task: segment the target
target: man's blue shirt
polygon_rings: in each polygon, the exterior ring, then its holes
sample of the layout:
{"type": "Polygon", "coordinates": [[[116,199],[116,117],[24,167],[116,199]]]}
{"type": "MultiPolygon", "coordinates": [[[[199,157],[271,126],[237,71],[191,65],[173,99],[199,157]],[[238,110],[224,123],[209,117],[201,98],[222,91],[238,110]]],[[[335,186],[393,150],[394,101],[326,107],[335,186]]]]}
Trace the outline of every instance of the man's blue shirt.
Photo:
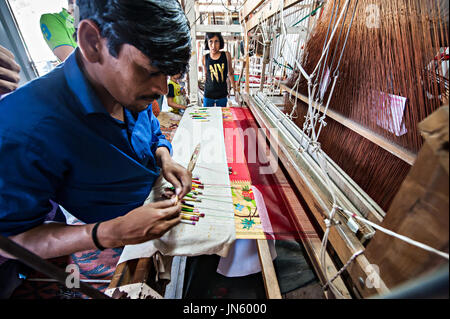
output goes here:
{"type": "Polygon", "coordinates": [[[0,233],[5,236],[21,233],[42,224],[52,207],[49,199],[59,204],[78,219],[86,223],[108,220],[125,214],[142,205],[159,173],[155,157],[156,148],[163,146],[172,151],[171,145],[161,133],[159,123],[152,113],[151,107],[135,115],[124,108],[125,122],[118,121],[108,114],[81,70],[76,58],[77,50],[63,64],[45,76],[33,81],[0,100],[0,233]]]}

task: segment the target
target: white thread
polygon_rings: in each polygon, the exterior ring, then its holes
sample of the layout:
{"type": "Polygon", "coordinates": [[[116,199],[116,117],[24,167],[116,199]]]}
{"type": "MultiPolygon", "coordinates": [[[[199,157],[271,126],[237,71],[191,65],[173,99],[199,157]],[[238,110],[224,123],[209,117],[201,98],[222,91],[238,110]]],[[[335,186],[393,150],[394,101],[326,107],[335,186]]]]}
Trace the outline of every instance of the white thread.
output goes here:
{"type": "Polygon", "coordinates": [[[344,213],[365,223],[371,226],[376,229],[377,229],[386,234],[399,239],[405,242],[417,247],[436,254],[448,260],[449,258],[449,254],[438,250],[431,247],[427,245],[414,240],[408,237],[394,232],[376,224],[368,220],[358,216],[341,207],[338,207],[339,210],[344,213]]]}

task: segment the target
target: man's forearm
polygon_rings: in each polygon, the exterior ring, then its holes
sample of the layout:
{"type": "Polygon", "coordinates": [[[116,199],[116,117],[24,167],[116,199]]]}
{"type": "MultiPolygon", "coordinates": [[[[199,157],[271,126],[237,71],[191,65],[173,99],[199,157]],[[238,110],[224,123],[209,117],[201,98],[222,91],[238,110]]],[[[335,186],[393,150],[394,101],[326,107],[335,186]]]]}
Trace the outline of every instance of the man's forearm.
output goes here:
{"type": "Polygon", "coordinates": [[[162,147],[157,148],[156,152],[155,152],[157,164],[160,167],[162,167],[162,164],[168,161],[172,160],[170,153],[167,147],[162,146],[162,147]]]}
{"type": "MultiPolygon", "coordinates": [[[[39,256],[45,259],[53,258],[68,255],[78,251],[93,249],[96,249],[91,237],[92,229],[95,224],[77,225],[68,225],[60,223],[46,223],[48,224],[43,224],[23,233],[8,238],[39,256]]],[[[4,256],[7,257],[13,258],[13,256],[4,256]]]]}
{"type": "MultiPolygon", "coordinates": [[[[97,240],[100,245],[105,248],[111,248],[122,247],[129,244],[137,244],[149,240],[161,237],[167,230],[179,223],[178,216],[181,206],[177,205],[173,200],[167,200],[138,207],[125,215],[106,221],[100,223],[97,229],[97,240]]],[[[95,249],[98,249],[93,240],[92,233],[95,224],[75,225],[68,225],[60,223],[50,223],[40,225],[23,233],[8,238],[41,257],[46,259],[69,255],[76,252],[95,249]]],[[[15,256],[9,256],[0,250],[0,254],[11,259],[15,256]]],[[[166,156],[162,150],[162,157],[166,156]]]]}

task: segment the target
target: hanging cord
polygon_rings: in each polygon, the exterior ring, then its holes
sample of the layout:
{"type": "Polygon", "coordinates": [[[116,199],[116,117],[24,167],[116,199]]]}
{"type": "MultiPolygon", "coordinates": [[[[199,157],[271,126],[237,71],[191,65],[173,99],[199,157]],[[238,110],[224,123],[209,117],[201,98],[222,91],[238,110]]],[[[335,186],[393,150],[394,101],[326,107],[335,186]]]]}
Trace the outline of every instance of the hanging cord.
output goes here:
{"type": "MultiPolygon", "coordinates": [[[[337,64],[337,65],[333,73],[333,82],[326,106],[323,112],[323,116],[319,119],[320,123],[319,129],[317,135],[319,138],[322,128],[328,124],[325,121],[326,116],[329,106],[335,87],[337,80],[339,76],[339,69],[343,54],[347,44],[349,33],[353,23],[356,11],[356,10],[359,0],[356,0],[352,15],[349,26],[347,30],[346,36],[344,42],[337,64]]],[[[334,62],[334,56],[335,58],[334,54],[333,57],[332,61],[330,65],[332,66],[334,62]]],[[[321,99],[320,105],[322,105],[322,101],[321,99]]],[[[343,28],[344,27],[342,27],[341,32],[343,28]]]]}
{"type": "MultiPolygon", "coordinates": [[[[326,68],[330,69],[331,69],[339,46],[343,30],[344,30],[344,25],[347,15],[349,7],[350,6],[347,6],[344,18],[342,21],[341,27],[337,41],[335,47],[332,58],[330,63],[330,67],[328,68],[327,63],[328,53],[327,51],[327,56],[325,59],[324,65],[321,72],[321,75],[318,87],[320,88],[318,89],[317,94],[316,101],[320,99],[320,104],[322,104],[323,100],[323,96],[326,94],[320,94],[322,93],[320,89],[321,88],[323,87],[323,80],[326,68]]],[[[351,25],[350,25],[348,29],[350,29],[351,25]]]]}
{"type": "MultiPolygon", "coordinates": [[[[294,61],[305,77],[308,78],[308,76],[306,72],[301,66],[298,62],[291,49],[290,46],[286,40],[287,40],[287,29],[286,24],[284,21],[284,3],[280,2],[279,10],[280,14],[280,23],[279,28],[281,32],[282,40],[282,46],[280,47],[287,47],[289,50],[291,55],[294,56],[294,61]]],[[[296,112],[297,108],[297,104],[298,102],[296,98],[292,110],[289,116],[290,119],[296,118],[298,117],[297,113],[294,117],[294,115],[296,112]]],[[[292,103],[293,102],[292,97],[293,93],[292,93],[296,88],[297,84],[297,80],[295,85],[290,91],[289,99],[292,103]]],[[[284,56],[283,55],[283,59],[286,63],[286,60],[284,56]]],[[[299,76],[298,81],[300,78],[299,76]]]]}
{"type": "MultiPolygon", "coordinates": [[[[319,82],[317,76],[315,80],[312,94],[312,99],[317,106],[317,108],[312,108],[313,112],[310,118],[311,122],[310,125],[314,131],[320,116],[320,104],[318,102],[320,95],[320,89],[323,84],[323,76],[325,71],[327,67],[327,63],[329,51],[329,46],[339,25],[339,21],[335,20],[339,12],[340,0],[339,1],[334,12],[332,12],[332,19],[330,19],[331,23],[333,26],[333,31],[327,46],[326,45],[326,53],[324,57],[324,52],[322,52],[322,58],[325,57],[325,59],[321,64],[320,59],[316,69],[319,67],[318,74],[321,74],[319,82]],[[313,98],[316,96],[316,89],[317,91],[317,98],[313,98]]],[[[341,30],[336,47],[335,52],[337,51],[337,47],[340,40],[340,36],[342,33],[344,22],[347,15],[348,10],[349,6],[349,2],[347,2],[342,9],[339,19],[341,19],[343,13],[345,14],[342,20],[342,25],[341,30]]],[[[331,26],[329,23],[328,27],[327,36],[331,26]]],[[[324,42],[324,47],[327,42],[328,38],[326,38],[324,42]]]]}
{"type": "Polygon", "coordinates": [[[339,276],[341,275],[343,271],[345,271],[348,267],[358,256],[364,252],[365,251],[361,250],[352,255],[351,257],[343,267],[322,287],[324,289],[322,290],[327,290],[329,285],[339,276]]]}
{"type": "MultiPolygon", "coordinates": [[[[335,20],[339,12],[340,0],[338,0],[337,7],[336,4],[336,0],[333,3],[333,8],[329,23],[327,28],[327,32],[323,45],[322,52],[326,51],[325,60],[323,64],[323,69],[325,69],[326,63],[328,56],[329,52],[329,48],[325,50],[329,34],[330,34],[330,30],[335,24],[335,20]]],[[[320,63],[318,73],[322,75],[323,77],[322,64],[323,63],[320,63]]],[[[314,86],[318,84],[318,78],[317,76],[314,82],[314,86]]]]}
{"type": "MultiPolygon", "coordinates": [[[[333,30],[327,45],[324,51],[322,51],[322,54],[316,67],[312,73],[311,76],[313,78],[317,71],[317,69],[321,63],[325,55],[325,53],[328,49],[331,44],[332,41],[342,18],[345,10],[342,10],[340,15],[333,30]]],[[[345,9],[349,4],[350,0],[346,0],[344,7],[345,9]]]]}
{"type": "Polygon", "coordinates": [[[339,299],[343,299],[344,297],[336,287],[332,284],[332,280],[329,279],[327,274],[326,257],[326,247],[330,230],[331,227],[335,225],[333,222],[333,219],[336,212],[336,206],[333,205],[333,208],[330,213],[330,219],[325,219],[326,228],[323,239],[321,244],[320,255],[320,262],[322,270],[323,275],[325,276],[326,282],[324,286],[330,287],[330,289],[335,296],[335,297],[339,299]]]}
{"type": "Polygon", "coordinates": [[[440,256],[448,260],[449,260],[449,254],[445,252],[440,251],[427,245],[414,240],[408,237],[394,232],[376,224],[353,213],[341,207],[337,207],[339,211],[364,223],[369,225],[378,230],[388,235],[399,239],[409,244],[430,252],[440,256]]]}

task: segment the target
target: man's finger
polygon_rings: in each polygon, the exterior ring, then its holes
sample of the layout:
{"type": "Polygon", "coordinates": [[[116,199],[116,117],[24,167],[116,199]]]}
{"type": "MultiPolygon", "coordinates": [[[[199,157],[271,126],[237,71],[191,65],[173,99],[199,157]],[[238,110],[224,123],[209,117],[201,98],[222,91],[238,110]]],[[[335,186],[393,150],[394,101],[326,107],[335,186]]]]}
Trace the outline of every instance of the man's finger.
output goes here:
{"type": "Polygon", "coordinates": [[[13,53],[4,47],[0,45],[0,54],[2,53],[11,58],[14,59],[14,57],[13,53]]]}
{"type": "Polygon", "coordinates": [[[162,221],[163,225],[162,225],[165,230],[164,232],[166,232],[170,230],[172,228],[177,225],[181,222],[181,216],[176,217],[178,218],[171,218],[173,219],[162,221]]]}
{"type": "Polygon", "coordinates": [[[182,185],[179,180],[175,175],[170,173],[169,175],[168,173],[166,177],[165,175],[166,180],[172,184],[175,189],[175,193],[176,195],[180,195],[180,192],[181,194],[183,188],[182,185]]]}
{"type": "Polygon", "coordinates": [[[163,197],[171,199],[169,198],[172,198],[175,194],[175,192],[173,190],[167,189],[162,193],[162,195],[163,197]]]}
{"type": "Polygon", "coordinates": [[[19,83],[20,79],[20,77],[18,73],[10,70],[6,68],[0,66],[0,79],[8,81],[15,83],[19,83]]]}
{"type": "Polygon", "coordinates": [[[172,207],[166,208],[163,210],[162,211],[163,218],[161,219],[168,220],[178,218],[180,214],[181,208],[181,204],[179,201],[178,204],[172,207]]]}
{"type": "Polygon", "coordinates": [[[172,198],[165,200],[154,202],[150,204],[154,209],[163,209],[175,206],[178,201],[176,197],[172,197],[172,198]]]}
{"type": "Polygon", "coordinates": [[[5,68],[16,72],[20,72],[20,66],[15,62],[14,57],[14,56],[11,57],[1,52],[0,53],[0,66],[5,68]]]}
{"type": "Polygon", "coordinates": [[[192,187],[192,174],[186,170],[187,174],[181,174],[182,190],[180,194],[179,193],[180,198],[182,198],[191,191],[192,187]]]}
{"type": "Polygon", "coordinates": [[[5,81],[0,79],[0,95],[2,95],[8,93],[17,89],[18,85],[17,83],[13,83],[8,81],[5,81]]]}

